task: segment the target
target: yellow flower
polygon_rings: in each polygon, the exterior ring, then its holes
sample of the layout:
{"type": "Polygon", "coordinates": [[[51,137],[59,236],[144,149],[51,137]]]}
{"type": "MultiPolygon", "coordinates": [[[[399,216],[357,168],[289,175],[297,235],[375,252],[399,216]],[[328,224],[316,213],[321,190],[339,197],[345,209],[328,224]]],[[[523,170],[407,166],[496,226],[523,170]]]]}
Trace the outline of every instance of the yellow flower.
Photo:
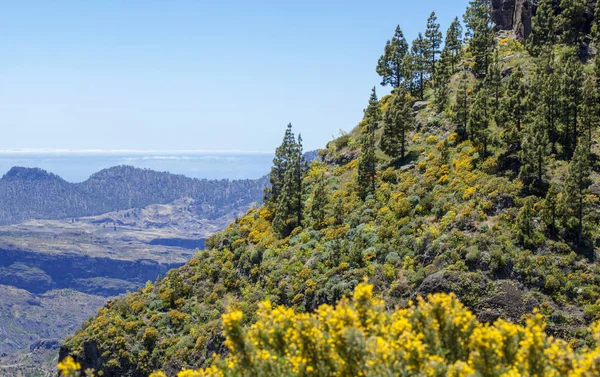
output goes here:
{"type": "Polygon", "coordinates": [[[70,356],[68,356],[64,359],[58,363],[58,370],[62,376],[73,377],[79,376],[79,372],[81,368],[80,364],[74,361],[74,359],[70,356]]]}

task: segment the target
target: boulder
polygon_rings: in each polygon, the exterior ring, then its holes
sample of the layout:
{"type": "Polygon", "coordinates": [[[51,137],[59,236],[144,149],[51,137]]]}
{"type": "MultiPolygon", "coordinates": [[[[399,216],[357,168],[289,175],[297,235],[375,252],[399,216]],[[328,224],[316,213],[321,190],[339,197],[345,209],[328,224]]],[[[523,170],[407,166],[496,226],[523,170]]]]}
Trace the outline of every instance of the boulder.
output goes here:
{"type": "Polygon", "coordinates": [[[590,186],[589,189],[591,193],[596,195],[600,195],[600,183],[597,183],[590,186]]]}
{"type": "Polygon", "coordinates": [[[406,164],[408,165],[404,165],[400,167],[400,169],[403,173],[404,172],[411,170],[415,168],[415,164],[406,164]]]}
{"type": "Polygon", "coordinates": [[[417,101],[413,104],[412,109],[415,111],[419,111],[427,107],[430,103],[429,101],[417,101]]]}

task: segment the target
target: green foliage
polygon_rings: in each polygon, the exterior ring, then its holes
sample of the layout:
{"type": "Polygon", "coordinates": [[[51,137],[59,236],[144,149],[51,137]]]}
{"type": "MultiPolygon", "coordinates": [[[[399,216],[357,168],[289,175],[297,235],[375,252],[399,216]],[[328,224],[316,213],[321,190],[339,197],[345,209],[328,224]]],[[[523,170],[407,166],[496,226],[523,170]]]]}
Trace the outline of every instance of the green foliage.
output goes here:
{"type": "Polygon", "coordinates": [[[564,201],[564,206],[566,209],[566,226],[575,233],[578,244],[582,244],[584,240],[584,224],[586,213],[586,196],[590,173],[589,154],[589,149],[586,143],[579,143],[576,150],[573,158],[569,165],[567,178],[565,184],[565,191],[563,195],[564,201]]]}
{"type": "Polygon", "coordinates": [[[409,48],[402,31],[399,25],[396,28],[395,33],[392,39],[387,41],[384,51],[384,53],[379,59],[376,69],[377,72],[382,78],[381,86],[391,85],[394,89],[400,87],[406,79],[406,72],[405,59],[409,48]]]}
{"type": "Polygon", "coordinates": [[[527,47],[532,55],[538,55],[542,50],[554,45],[556,42],[556,18],[554,14],[554,0],[539,0],[536,8],[536,12],[532,20],[532,31],[527,42],[527,47]]]}
{"type": "Polygon", "coordinates": [[[561,94],[559,98],[561,108],[560,111],[560,117],[563,128],[563,138],[562,142],[564,147],[566,156],[570,158],[576,148],[579,135],[580,108],[582,99],[583,67],[581,62],[573,49],[569,49],[563,59],[562,64],[560,86],[561,94]]]}
{"type": "Polygon", "coordinates": [[[381,116],[379,108],[379,102],[374,87],[369,100],[369,105],[365,111],[365,120],[366,122],[365,131],[362,136],[361,149],[361,153],[358,162],[357,185],[358,191],[361,198],[365,199],[368,194],[373,194],[375,190],[376,162],[375,147],[375,131],[381,116]]]}
{"type": "Polygon", "coordinates": [[[427,77],[428,67],[427,53],[428,49],[426,41],[422,34],[420,32],[417,38],[412,42],[411,53],[413,73],[413,79],[415,83],[414,87],[415,91],[412,93],[420,99],[424,99],[424,90],[427,77]]]}
{"type": "Polygon", "coordinates": [[[502,136],[502,140],[507,150],[507,154],[511,154],[517,152],[521,149],[521,134],[524,120],[527,110],[525,101],[527,91],[523,72],[521,68],[517,67],[510,77],[506,87],[506,95],[501,98],[500,105],[500,122],[504,129],[502,136]]]}
{"type": "Polygon", "coordinates": [[[464,16],[464,22],[467,28],[468,47],[475,60],[473,68],[475,75],[481,77],[486,75],[491,58],[492,52],[495,46],[493,26],[490,14],[489,4],[489,0],[471,0],[464,16]]]}
{"type": "Polygon", "coordinates": [[[538,113],[534,113],[533,119],[529,121],[525,128],[521,143],[522,147],[519,155],[521,161],[520,178],[535,191],[543,190],[547,170],[548,158],[551,152],[551,146],[549,142],[543,116],[538,113]]]}
{"type": "Polygon", "coordinates": [[[462,55],[463,35],[463,30],[461,24],[457,16],[450,25],[446,33],[444,48],[444,51],[447,51],[446,55],[451,68],[450,73],[453,74],[455,73],[456,69],[462,55]]]}
{"type": "Polygon", "coordinates": [[[435,77],[435,71],[437,59],[437,55],[441,52],[440,49],[443,40],[443,36],[440,30],[440,26],[437,22],[437,17],[434,12],[432,12],[427,22],[427,25],[425,33],[425,43],[426,49],[425,58],[428,62],[429,66],[428,71],[431,77],[435,77]]]}
{"type": "Polygon", "coordinates": [[[457,124],[457,132],[462,138],[466,137],[469,117],[469,103],[470,91],[468,77],[467,73],[463,73],[459,79],[459,83],[458,88],[455,93],[455,101],[453,109],[455,116],[455,121],[457,124]]]}
{"type": "Polygon", "coordinates": [[[558,23],[561,33],[561,41],[565,44],[578,47],[583,40],[584,35],[583,31],[586,20],[585,16],[585,12],[587,4],[587,0],[561,0],[560,3],[561,13],[558,17],[558,23]]]}
{"type": "Polygon", "coordinates": [[[484,157],[486,156],[491,135],[490,127],[491,113],[488,90],[484,85],[478,89],[470,110],[467,126],[467,131],[469,139],[472,140],[475,145],[481,148],[482,153],[484,157]]]}
{"type": "Polygon", "coordinates": [[[534,219],[535,215],[533,207],[534,207],[535,199],[534,197],[526,197],[524,203],[520,210],[516,219],[516,233],[520,244],[526,248],[534,248],[543,242],[543,235],[537,231],[534,219]]]}
{"type": "Polygon", "coordinates": [[[388,106],[384,115],[384,128],[381,143],[381,148],[387,155],[393,159],[398,159],[402,162],[405,158],[406,152],[407,136],[408,132],[412,130],[414,126],[414,117],[410,97],[405,91],[397,90],[393,95],[391,100],[388,101],[388,106]]]}
{"type": "Polygon", "coordinates": [[[276,152],[276,156],[274,160],[274,166],[271,172],[271,188],[268,192],[267,204],[274,209],[275,213],[273,224],[274,229],[281,235],[285,237],[291,233],[294,229],[302,224],[303,208],[303,193],[302,182],[307,169],[303,154],[302,139],[299,135],[297,142],[293,133],[291,123],[287,127],[283,142],[276,152]]]}

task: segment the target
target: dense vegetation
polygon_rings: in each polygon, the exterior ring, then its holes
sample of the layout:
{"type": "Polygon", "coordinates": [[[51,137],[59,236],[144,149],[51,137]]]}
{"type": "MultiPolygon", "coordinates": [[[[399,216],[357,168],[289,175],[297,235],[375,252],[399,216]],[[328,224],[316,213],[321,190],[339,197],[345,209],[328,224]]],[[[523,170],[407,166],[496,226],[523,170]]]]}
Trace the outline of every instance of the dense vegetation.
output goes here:
{"type": "MultiPolygon", "coordinates": [[[[493,326],[475,325],[484,332],[479,340],[471,332],[460,347],[425,350],[446,369],[462,361],[463,375],[499,376],[574,375],[572,370],[547,371],[568,360],[584,360],[597,354],[575,355],[561,342],[548,340],[541,329],[567,340],[574,349],[594,344],[585,327],[600,317],[600,265],[597,261],[600,209],[593,182],[598,182],[598,146],[596,140],[599,118],[600,54],[590,54],[600,42],[599,28],[595,25],[588,36],[572,30],[582,13],[583,0],[561,2],[562,8],[555,12],[550,0],[539,0],[538,9],[553,8],[550,12],[537,11],[531,39],[523,45],[506,33],[495,34],[487,0],[472,0],[465,15],[466,45],[458,19],[450,26],[443,48],[434,13],[410,50],[399,26],[376,66],[384,84],[393,86],[392,94],[380,99],[372,92],[362,121],[349,133],[341,135],[320,152],[323,161],[313,161],[306,170],[300,158],[301,146],[289,127],[271,175],[272,188],[261,208],[252,210],[206,242],[207,247],[186,265],[136,293],[112,301],[67,342],[62,354],[72,353],[83,366],[103,370],[105,376],[144,376],[159,368],[174,376],[181,368],[206,365],[214,354],[226,354],[221,316],[228,308],[244,316],[235,320],[242,326],[273,321],[272,331],[279,329],[261,304],[265,300],[294,309],[298,313],[318,313],[322,304],[334,304],[351,293],[366,276],[388,309],[403,307],[418,318],[420,310],[411,309],[410,300],[433,292],[452,292],[484,322],[491,323],[500,318],[526,324],[512,327],[515,335],[500,335],[504,321],[493,326]],[[511,369],[516,360],[495,361],[494,357],[529,357],[528,362],[543,363],[543,373],[532,369],[511,369]],[[468,364],[471,354],[499,367],[487,373],[468,364]],[[493,347],[509,343],[516,348],[507,353],[493,347]],[[523,318],[537,306],[540,312],[527,322],[523,318]],[[550,359],[558,346],[556,363],[550,359]]],[[[235,344],[227,315],[225,324],[235,364],[242,355],[235,344]]],[[[258,364],[257,368],[288,368],[292,356],[279,363],[258,364]]],[[[456,302],[446,296],[434,296],[419,309],[441,300],[456,302]]],[[[426,338],[435,326],[418,328],[426,338]]],[[[249,371],[241,359],[239,372],[249,371]]],[[[379,314],[390,320],[400,314],[379,314]]],[[[293,314],[312,322],[318,318],[293,314]]]]}
{"type": "Polygon", "coordinates": [[[184,197],[191,198],[202,204],[200,216],[210,219],[216,218],[230,212],[234,208],[261,201],[262,192],[267,183],[266,178],[255,180],[206,180],[194,179],[179,175],[125,166],[119,166],[98,172],[82,183],[70,183],[55,175],[40,169],[14,167],[0,179],[0,224],[11,224],[31,219],[54,219],[71,218],[96,215],[117,210],[143,207],[153,204],[165,204],[184,197]]]}
{"type": "MultiPolygon", "coordinates": [[[[293,309],[282,306],[274,308],[268,300],[259,306],[257,322],[246,330],[241,324],[243,313],[237,310],[223,315],[226,343],[231,353],[225,360],[217,360],[213,366],[202,370],[188,370],[178,373],[178,377],[275,376],[339,376],[344,377],[367,376],[489,376],[510,377],[523,376],[588,377],[600,375],[600,323],[591,329],[596,346],[583,352],[574,351],[565,341],[548,337],[545,332],[544,318],[539,312],[528,316],[523,327],[500,320],[491,325],[483,324],[452,295],[440,294],[431,295],[406,308],[387,313],[383,300],[373,298],[371,285],[361,284],[355,290],[352,301],[343,298],[335,308],[324,304],[314,314],[296,313],[293,309]]],[[[64,376],[77,377],[80,365],[69,359],[62,362],[59,367],[64,376]]],[[[155,372],[149,377],[167,377],[163,372],[155,372]]]]}

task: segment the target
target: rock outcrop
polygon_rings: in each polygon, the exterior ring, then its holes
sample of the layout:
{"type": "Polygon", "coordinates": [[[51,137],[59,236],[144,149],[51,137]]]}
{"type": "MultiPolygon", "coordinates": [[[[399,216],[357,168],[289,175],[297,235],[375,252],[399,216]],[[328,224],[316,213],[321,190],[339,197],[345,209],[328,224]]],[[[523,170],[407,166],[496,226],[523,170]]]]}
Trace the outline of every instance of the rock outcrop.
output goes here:
{"type": "Polygon", "coordinates": [[[531,26],[534,8],[534,0],[491,0],[491,17],[498,30],[514,30],[516,37],[522,41],[526,39],[531,32],[531,26]]]}
{"type": "MultiPolygon", "coordinates": [[[[491,8],[491,17],[498,30],[513,30],[517,39],[523,41],[528,37],[532,30],[532,19],[535,14],[536,5],[538,0],[490,0],[491,8]]],[[[598,0],[588,0],[586,12],[586,22],[585,24],[586,32],[589,32],[593,21],[594,10],[598,0]]],[[[559,1],[555,1],[556,13],[560,13],[559,1]]]]}

